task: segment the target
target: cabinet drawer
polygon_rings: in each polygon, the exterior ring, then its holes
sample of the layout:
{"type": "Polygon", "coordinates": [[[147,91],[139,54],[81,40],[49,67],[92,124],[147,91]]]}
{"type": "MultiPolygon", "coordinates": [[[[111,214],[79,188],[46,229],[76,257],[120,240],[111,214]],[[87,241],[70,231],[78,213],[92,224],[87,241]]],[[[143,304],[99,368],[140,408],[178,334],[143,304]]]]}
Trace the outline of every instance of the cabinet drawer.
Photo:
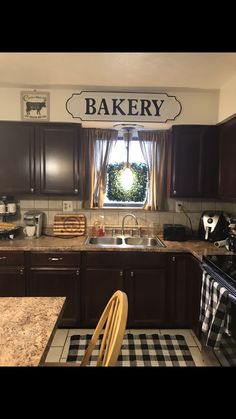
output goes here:
{"type": "Polygon", "coordinates": [[[24,265],[24,253],[22,252],[7,252],[1,251],[0,254],[0,266],[20,266],[24,265]]]}
{"type": "Polygon", "coordinates": [[[31,266],[48,266],[52,267],[69,266],[73,266],[77,267],[80,263],[80,253],[78,252],[70,252],[66,253],[62,252],[49,252],[45,253],[37,252],[32,252],[30,256],[31,264],[31,266]]]}
{"type": "Polygon", "coordinates": [[[124,254],[124,263],[126,267],[131,268],[143,268],[141,269],[148,268],[159,268],[166,267],[167,263],[167,254],[165,253],[159,253],[155,252],[151,253],[147,252],[134,252],[130,253],[126,252],[124,254]]]}

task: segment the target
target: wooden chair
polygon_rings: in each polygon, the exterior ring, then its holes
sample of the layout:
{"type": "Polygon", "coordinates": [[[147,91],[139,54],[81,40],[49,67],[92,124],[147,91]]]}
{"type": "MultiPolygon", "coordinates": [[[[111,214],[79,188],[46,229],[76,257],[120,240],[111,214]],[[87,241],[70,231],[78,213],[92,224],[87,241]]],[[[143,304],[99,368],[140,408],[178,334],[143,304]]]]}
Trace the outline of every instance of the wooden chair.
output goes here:
{"type": "Polygon", "coordinates": [[[126,327],[128,311],[128,302],[127,295],[118,289],[112,296],[108,302],[101,316],[81,362],[80,366],[85,366],[89,364],[89,361],[95,346],[102,331],[105,324],[104,333],[102,339],[96,366],[113,366],[116,364],[120,351],[126,327]]]}
{"type": "Polygon", "coordinates": [[[126,327],[128,311],[128,301],[127,296],[123,291],[117,290],[112,296],[108,302],[104,310],[96,327],[80,364],[73,362],[59,363],[61,362],[51,362],[42,364],[41,366],[48,367],[75,367],[88,365],[93,351],[100,335],[102,333],[104,325],[105,325],[104,333],[102,339],[96,366],[115,366],[119,355],[125,331],[126,327]]]}

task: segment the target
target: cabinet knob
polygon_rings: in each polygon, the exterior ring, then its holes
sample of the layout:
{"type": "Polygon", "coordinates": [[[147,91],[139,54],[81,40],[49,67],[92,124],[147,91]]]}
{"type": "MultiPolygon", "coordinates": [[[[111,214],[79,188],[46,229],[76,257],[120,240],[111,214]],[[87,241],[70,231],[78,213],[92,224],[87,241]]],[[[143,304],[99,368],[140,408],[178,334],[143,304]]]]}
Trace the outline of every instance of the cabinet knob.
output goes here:
{"type": "Polygon", "coordinates": [[[133,279],[134,276],[134,273],[135,272],[131,271],[130,274],[130,275],[133,279]]]}
{"type": "Polygon", "coordinates": [[[78,189],[74,189],[74,192],[77,193],[78,193],[78,189]]]}
{"type": "Polygon", "coordinates": [[[80,274],[80,269],[77,269],[76,271],[76,275],[79,276],[80,274]]]}
{"type": "Polygon", "coordinates": [[[173,194],[176,195],[177,191],[175,190],[173,190],[173,194]]]}
{"type": "Polygon", "coordinates": [[[21,268],[19,272],[21,276],[22,275],[24,274],[24,270],[22,269],[21,268]]]}
{"type": "Polygon", "coordinates": [[[123,277],[123,271],[121,269],[120,273],[120,277],[123,277]]]}
{"type": "Polygon", "coordinates": [[[176,257],[174,256],[173,255],[171,259],[174,263],[176,261],[176,257]]]}
{"type": "Polygon", "coordinates": [[[33,193],[34,192],[34,188],[30,188],[30,192],[33,193]]]}

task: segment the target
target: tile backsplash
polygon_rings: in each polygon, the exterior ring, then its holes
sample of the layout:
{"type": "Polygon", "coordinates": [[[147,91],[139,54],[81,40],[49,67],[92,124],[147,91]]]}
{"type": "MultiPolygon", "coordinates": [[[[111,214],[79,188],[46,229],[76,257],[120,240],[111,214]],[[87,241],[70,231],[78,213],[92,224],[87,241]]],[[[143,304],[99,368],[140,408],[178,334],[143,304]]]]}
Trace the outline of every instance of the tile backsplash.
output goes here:
{"type": "MultiPolygon", "coordinates": [[[[105,226],[109,227],[110,226],[117,227],[121,226],[122,219],[125,214],[130,212],[136,215],[140,227],[145,227],[162,229],[163,224],[168,223],[182,224],[189,227],[189,220],[183,212],[175,212],[176,204],[176,199],[168,199],[168,211],[163,212],[155,211],[145,211],[137,208],[133,209],[126,208],[124,209],[89,209],[87,210],[81,209],[81,201],[77,201],[75,197],[66,197],[67,200],[73,201],[73,211],[77,213],[83,213],[86,217],[88,227],[92,226],[94,222],[98,217],[100,215],[104,216],[104,220],[105,226]]],[[[34,209],[42,211],[45,213],[46,228],[53,225],[54,215],[62,212],[62,201],[65,200],[65,196],[44,198],[31,199],[24,196],[24,197],[18,199],[19,217],[17,222],[22,225],[24,224],[23,219],[24,213],[29,210],[34,209]]],[[[197,230],[202,211],[207,210],[219,210],[224,211],[230,215],[236,215],[236,203],[226,202],[205,201],[193,200],[180,200],[183,202],[184,208],[191,220],[194,231],[197,230]]],[[[134,225],[134,221],[131,217],[126,220],[126,225],[134,225]]]]}

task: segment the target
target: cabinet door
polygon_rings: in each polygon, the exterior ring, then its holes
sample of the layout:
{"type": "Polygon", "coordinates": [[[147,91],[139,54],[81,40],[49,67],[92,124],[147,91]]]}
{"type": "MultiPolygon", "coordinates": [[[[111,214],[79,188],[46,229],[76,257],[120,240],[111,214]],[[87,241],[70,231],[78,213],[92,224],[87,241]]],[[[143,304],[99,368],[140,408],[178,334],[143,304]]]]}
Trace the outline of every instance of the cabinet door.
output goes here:
{"type": "Polygon", "coordinates": [[[171,176],[170,197],[174,197],[216,197],[218,177],[218,127],[211,126],[191,125],[187,126],[174,126],[172,129],[172,149],[171,176]]]}
{"type": "Polygon", "coordinates": [[[173,326],[180,327],[190,327],[191,323],[192,313],[192,303],[191,298],[192,294],[191,290],[192,286],[192,277],[190,269],[189,259],[188,255],[175,254],[171,256],[170,266],[172,271],[171,275],[172,281],[173,304],[172,305],[173,310],[171,314],[173,326]]]}
{"type": "Polygon", "coordinates": [[[123,289],[123,271],[120,269],[113,269],[87,268],[84,275],[83,280],[82,288],[83,300],[83,325],[87,327],[95,327],[107,303],[112,295],[115,291],[123,289]]]}
{"type": "Polygon", "coordinates": [[[166,273],[166,269],[163,269],[136,269],[127,271],[126,274],[125,289],[128,295],[129,308],[128,315],[128,327],[164,327],[168,325],[168,311],[169,307],[168,302],[168,282],[166,273]]]}
{"type": "Polygon", "coordinates": [[[33,268],[30,271],[30,277],[28,281],[27,292],[27,296],[66,296],[66,304],[62,319],[59,326],[66,326],[70,327],[77,326],[79,322],[80,297],[79,282],[79,270],[64,268],[59,269],[33,268]]]}
{"type": "Polygon", "coordinates": [[[79,191],[78,189],[79,179],[78,156],[79,127],[73,124],[46,124],[41,126],[37,127],[37,136],[40,142],[40,189],[41,193],[62,194],[66,194],[77,195],[79,191]]]}
{"type": "Polygon", "coordinates": [[[200,339],[201,335],[201,324],[199,320],[200,310],[201,287],[202,285],[202,271],[200,267],[200,262],[192,256],[190,256],[190,269],[192,281],[192,292],[191,299],[192,303],[191,318],[191,327],[198,338],[200,339]]]}
{"type": "Polygon", "coordinates": [[[197,336],[199,336],[200,330],[199,316],[200,306],[201,280],[201,275],[200,262],[190,255],[182,254],[175,254],[171,256],[170,264],[172,283],[172,306],[174,309],[171,314],[172,320],[171,322],[173,326],[180,327],[185,327],[192,328],[197,336]]]}
{"type": "Polygon", "coordinates": [[[33,125],[26,123],[4,122],[0,122],[0,146],[1,150],[0,155],[0,194],[8,194],[12,195],[22,193],[34,193],[35,189],[35,156],[34,129],[33,125]]]}
{"type": "Polygon", "coordinates": [[[3,297],[16,297],[25,296],[25,272],[23,268],[19,268],[13,267],[15,268],[5,267],[1,267],[0,270],[0,296],[3,297]]]}
{"type": "Polygon", "coordinates": [[[234,120],[227,123],[221,127],[220,140],[220,148],[219,179],[219,197],[224,198],[231,199],[236,199],[236,164],[235,160],[236,152],[236,121],[234,117],[234,120]]]}

